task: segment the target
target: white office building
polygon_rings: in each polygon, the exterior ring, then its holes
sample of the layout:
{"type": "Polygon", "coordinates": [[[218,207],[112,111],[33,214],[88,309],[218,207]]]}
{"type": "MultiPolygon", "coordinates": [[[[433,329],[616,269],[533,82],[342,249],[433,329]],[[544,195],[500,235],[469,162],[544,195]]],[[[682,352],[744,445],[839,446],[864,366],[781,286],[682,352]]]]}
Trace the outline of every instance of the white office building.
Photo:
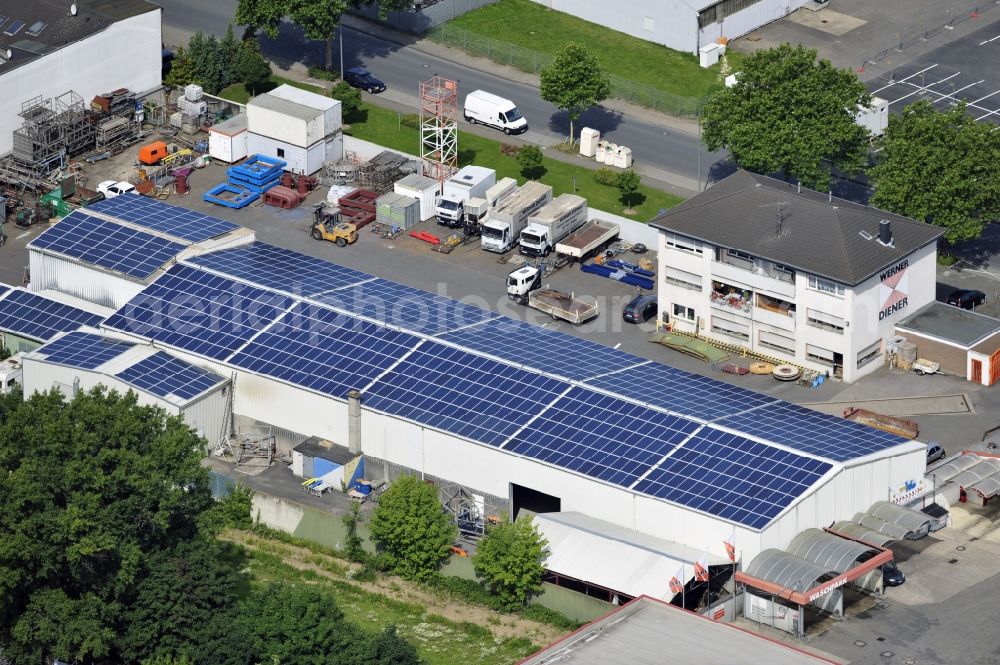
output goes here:
{"type": "Polygon", "coordinates": [[[894,336],[896,323],[935,299],[936,240],[944,233],[938,227],[804,189],[774,179],[740,171],[651,221],[651,225],[660,230],[658,288],[661,317],[679,332],[690,333],[833,376],[851,382],[883,365],[886,341],[894,336]]]}

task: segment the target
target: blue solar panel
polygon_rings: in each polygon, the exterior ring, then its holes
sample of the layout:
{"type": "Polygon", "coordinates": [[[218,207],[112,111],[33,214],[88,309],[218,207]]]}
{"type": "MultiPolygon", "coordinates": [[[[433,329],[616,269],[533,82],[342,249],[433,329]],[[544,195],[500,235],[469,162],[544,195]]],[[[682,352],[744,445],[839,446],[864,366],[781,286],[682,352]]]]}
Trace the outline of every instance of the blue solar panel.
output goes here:
{"type": "Polygon", "coordinates": [[[737,413],[765,404],[778,402],[775,398],[655,362],[588,380],[588,384],[691,417],[711,420],[737,413]]]}
{"type": "Polygon", "coordinates": [[[254,335],[276,319],[296,301],[290,298],[273,292],[255,288],[189,266],[175,265],[109,318],[105,324],[110,328],[220,360],[229,356],[254,335]]]}
{"type": "Polygon", "coordinates": [[[399,328],[425,334],[436,334],[488,320],[499,315],[476,306],[464,304],[448,298],[386,280],[378,278],[359,285],[341,289],[316,298],[320,302],[399,328]]]}
{"type": "Polygon", "coordinates": [[[194,242],[206,240],[239,228],[237,224],[197,212],[174,206],[143,196],[132,194],[126,194],[91,204],[88,209],[121,219],[137,225],[156,230],[171,236],[194,242]]]}
{"type": "Polygon", "coordinates": [[[308,296],[372,279],[371,275],[350,269],[327,261],[264,243],[256,242],[252,244],[192,257],[188,262],[273,289],[298,296],[308,296]]]}
{"type": "Polygon", "coordinates": [[[505,450],[541,460],[606,481],[628,487],[698,427],[698,423],[582,388],[576,387],[536,419],[505,446],[505,450]]]}
{"type": "Polygon", "coordinates": [[[399,416],[487,444],[500,445],[568,388],[568,384],[436,343],[427,342],[364,392],[365,407],[399,416]]]}
{"type": "Polygon", "coordinates": [[[77,331],[69,333],[58,339],[51,342],[40,348],[39,352],[46,355],[48,361],[82,369],[93,369],[131,349],[135,345],[117,340],[105,339],[99,335],[77,331]]]}
{"type": "Polygon", "coordinates": [[[3,284],[0,284],[0,297],[1,297],[6,293],[12,289],[8,286],[3,284]]]}
{"type": "Polygon", "coordinates": [[[283,320],[260,335],[229,360],[230,364],[261,374],[267,375],[337,397],[343,397],[353,388],[361,389],[394,363],[418,343],[419,338],[350,317],[316,305],[300,302],[283,320]]]}
{"type": "Polygon", "coordinates": [[[79,260],[142,279],[147,277],[177,256],[186,246],[154,235],[109,222],[80,211],[75,211],[31,242],[30,247],[50,250],[79,260]]]}
{"type": "Polygon", "coordinates": [[[224,380],[221,376],[186,363],[164,352],[160,351],[117,373],[116,377],[136,387],[158,396],[166,398],[174,395],[184,400],[189,400],[203,393],[224,380]]]}
{"type": "Polygon", "coordinates": [[[0,329],[35,340],[44,341],[50,339],[58,333],[76,330],[83,326],[97,327],[101,324],[103,317],[21,290],[14,290],[0,301],[0,329]]]}
{"type": "Polygon", "coordinates": [[[800,497],[821,477],[831,469],[832,464],[759,443],[709,426],[697,433],[636,485],[636,491],[677,503],[757,529],[764,527],[783,510],[800,497]]]}
{"type": "Polygon", "coordinates": [[[613,371],[648,361],[642,358],[572,335],[546,329],[503,316],[492,321],[439,336],[443,339],[467,348],[479,350],[514,363],[578,380],[613,371]]]}
{"type": "Polygon", "coordinates": [[[747,413],[736,415],[720,420],[718,424],[734,429],[805,452],[837,461],[845,461],[878,452],[908,442],[904,438],[864,425],[781,401],[747,413]]]}

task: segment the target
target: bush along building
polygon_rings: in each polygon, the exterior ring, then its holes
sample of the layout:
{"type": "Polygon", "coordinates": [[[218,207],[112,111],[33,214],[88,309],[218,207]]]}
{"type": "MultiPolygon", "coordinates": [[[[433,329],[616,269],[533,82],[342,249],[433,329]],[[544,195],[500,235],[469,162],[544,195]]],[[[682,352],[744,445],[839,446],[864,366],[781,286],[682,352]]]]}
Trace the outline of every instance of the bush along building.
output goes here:
{"type": "Polygon", "coordinates": [[[660,230],[659,303],[664,321],[680,332],[689,333],[812,369],[851,382],[881,366],[896,323],[935,299],[936,240],[943,234],[940,228],[741,170],[716,185],[652,220],[651,225],[660,230]]]}

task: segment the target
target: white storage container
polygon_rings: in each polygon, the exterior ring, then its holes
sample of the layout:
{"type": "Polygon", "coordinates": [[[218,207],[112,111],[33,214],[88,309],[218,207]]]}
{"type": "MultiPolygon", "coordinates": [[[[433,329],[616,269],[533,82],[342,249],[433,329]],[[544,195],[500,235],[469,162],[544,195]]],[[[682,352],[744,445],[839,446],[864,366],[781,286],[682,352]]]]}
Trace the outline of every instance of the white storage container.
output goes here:
{"type": "Polygon", "coordinates": [[[212,126],[209,130],[209,153],[212,158],[228,163],[239,161],[248,156],[248,140],[247,121],[245,113],[240,113],[221,123],[212,126]]]}
{"type": "Polygon", "coordinates": [[[594,157],[596,153],[598,143],[600,140],[600,132],[592,128],[586,127],[581,130],[580,143],[580,154],[586,157],[594,157]]]}
{"type": "Polygon", "coordinates": [[[272,90],[268,94],[322,112],[322,131],[324,135],[334,134],[342,129],[342,106],[340,101],[326,96],[284,84],[272,90]]]}
{"type": "Polygon", "coordinates": [[[417,174],[411,174],[394,183],[394,193],[415,198],[419,201],[419,208],[420,222],[433,218],[436,213],[436,199],[440,191],[440,183],[433,179],[417,174]]]}
{"type": "Polygon", "coordinates": [[[717,63],[721,54],[720,45],[716,43],[709,43],[699,49],[699,63],[702,68],[709,68],[717,63]]]}

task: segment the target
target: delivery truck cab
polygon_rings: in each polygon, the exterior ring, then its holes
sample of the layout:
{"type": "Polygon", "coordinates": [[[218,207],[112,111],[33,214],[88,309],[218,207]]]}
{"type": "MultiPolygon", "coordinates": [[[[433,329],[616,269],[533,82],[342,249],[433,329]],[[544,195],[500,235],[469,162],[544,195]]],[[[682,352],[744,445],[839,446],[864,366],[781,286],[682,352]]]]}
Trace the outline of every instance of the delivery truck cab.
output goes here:
{"type": "Polygon", "coordinates": [[[466,121],[472,124],[482,124],[501,130],[506,134],[519,134],[528,130],[528,123],[512,101],[500,97],[481,90],[476,90],[468,95],[465,100],[464,115],[466,121]]]}

